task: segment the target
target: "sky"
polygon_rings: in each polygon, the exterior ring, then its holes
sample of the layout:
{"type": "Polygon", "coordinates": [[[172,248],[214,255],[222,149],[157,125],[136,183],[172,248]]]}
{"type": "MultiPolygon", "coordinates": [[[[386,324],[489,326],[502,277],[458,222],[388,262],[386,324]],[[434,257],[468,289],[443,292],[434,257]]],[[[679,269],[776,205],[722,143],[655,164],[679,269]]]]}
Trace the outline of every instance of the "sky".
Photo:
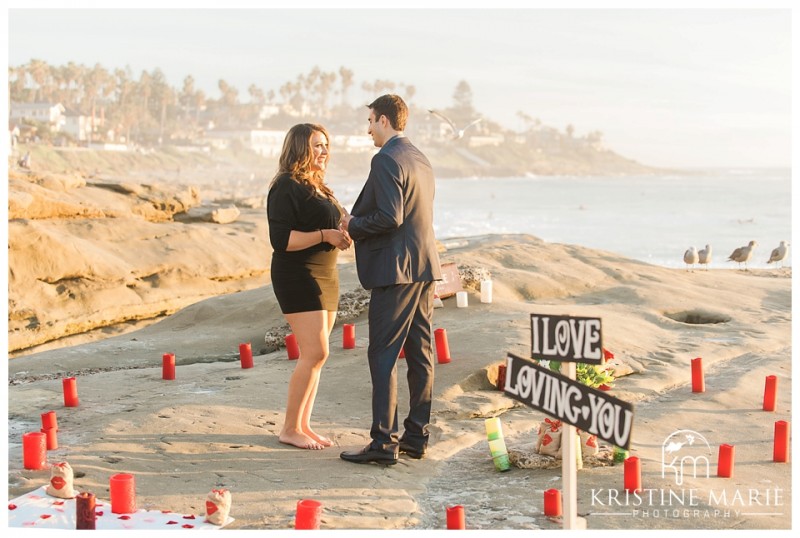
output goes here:
{"type": "Polygon", "coordinates": [[[221,78],[239,90],[240,99],[247,101],[250,84],[278,93],[280,86],[315,67],[336,73],[342,65],[354,71],[356,83],[350,93],[351,103],[372,101],[360,88],[361,82],[382,79],[415,86],[414,104],[428,109],[452,106],[454,89],[462,79],[470,85],[476,111],[514,131],[524,128],[517,112],[522,112],[560,130],[571,124],[577,136],[601,130],[608,148],[646,165],[693,168],[790,167],[791,159],[792,10],[787,2],[727,2],[734,7],[689,7],[635,9],[574,7],[576,3],[530,3],[534,8],[514,9],[501,0],[490,9],[476,4],[460,9],[442,9],[437,2],[411,2],[412,9],[368,8],[369,3],[334,4],[294,2],[299,8],[250,9],[250,2],[194,3],[195,9],[178,8],[182,3],[165,1],[139,8],[98,9],[99,2],[77,2],[81,9],[57,9],[56,2],[11,1],[8,11],[8,65],[17,66],[38,58],[56,66],[72,61],[90,66],[99,63],[109,70],[130,67],[135,75],[160,68],[170,85],[178,89],[188,74],[211,98],[219,97],[218,82],[221,78]]]}

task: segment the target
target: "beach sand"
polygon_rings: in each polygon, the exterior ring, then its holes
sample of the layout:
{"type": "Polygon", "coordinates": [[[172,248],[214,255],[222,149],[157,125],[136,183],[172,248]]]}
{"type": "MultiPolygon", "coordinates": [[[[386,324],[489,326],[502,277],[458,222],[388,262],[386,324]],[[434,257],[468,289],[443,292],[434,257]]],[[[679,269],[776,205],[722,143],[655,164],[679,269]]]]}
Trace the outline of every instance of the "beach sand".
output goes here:
{"type": "MultiPolygon", "coordinates": [[[[561,487],[561,468],[495,470],[486,441],[484,418],[500,416],[508,449],[530,446],[545,415],[505,396],[493,386],[497,368],[509,352],[530,357],[530,313],[602,317],[603,346],[634,371],[616,380],[609,394],[634,404],[632,455],[641,459],[643,487],[656,495],[636,506],[624,500],[623,465],[585,467],[577,473],[578,511],[589,529],[787,529],[792,527],[791,463],[773,463],[773,425],[777,420],[791,421],[791,270],[694,270],[661,268],[606,252],[571,245],[547,243],[529,235],[464,237],[464,246],[442,252],[442,261],[489,270],[494,284],[493,303],[483,304],[475,287],[469,287],[469,308],[457,308],[454,296],[434,313],[434,328],[446,328],[452,362],[437,365],[429,453],[422,461],[401,456],[397,466],[353,465],[338,458],[341,450],[361,447],[368,442],[371,388],[366,358],[368,328],[365,312],[355,319],[357,348],[344,351],[340,322],[334,329],[313,417],[315,430],[335,440],[335,446],[319,451],[303,451],[278,443],[288,381],[294,366],[283,349],[272,351],[264,343],[265,334],[285,325],[269,285],[200,301],[140,330],[98,341],[14,358],[9,361],[8,414],[8,493],[10,499],[46,484],[50,472],[23,470],[20,439],[26,431],[39,431],[41,412],[57,411],[60,448],[47,454],[49,462],[68,461],[78,474],[75,487],[108,499],[108,478],[119,471],[135,474],[138,507],[203,515],[206,495],[213,488],[228,488],[232,492],[231,529],[292,529],[297,500],[311,498],[323,502],[322,529],[445,529],[447,505],[464,505],[467,529],[501,530],[561,529],[561,520],[543,516],[543,491],[561,487]],[[710,444],[710,475],[686,476],[682,486],[661,472],[664,440],[679,429],[696,431],[710,444]],[[736,446],[734,477],[717,478],[717,448],[723,443],[736,446]],[[761,410],[764,384],[767,375],[778,376],[778,405],[774,413],[761,410]],[[80,406],[63,407],[61,377],[76,375],[80,406]],[[702,356],[706,392],[692,393],[690,362],[702,356]],[[162,380],[161,355],[170,351],[177,356],[176,380],[162,380]],[[252,342],[255,367],[240,368],[238,345],[252,342]]],[[[340,263],[342,293],[359,289],[351,256],[340,263]]],[[[400,421],[408,407],[403,361],[398,362],[400,421]]]]}

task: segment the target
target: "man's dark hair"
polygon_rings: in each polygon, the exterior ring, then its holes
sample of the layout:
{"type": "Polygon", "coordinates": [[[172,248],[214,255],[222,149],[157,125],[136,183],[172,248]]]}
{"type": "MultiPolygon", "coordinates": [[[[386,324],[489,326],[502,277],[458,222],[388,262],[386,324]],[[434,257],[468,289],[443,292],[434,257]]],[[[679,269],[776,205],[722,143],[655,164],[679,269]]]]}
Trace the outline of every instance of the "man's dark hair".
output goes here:
{"type": "Polygon", "coordinates": [[[396,131],[404,131],[408,115],[408,109],[404,101],[400,96],[393,94],[386,94],[376,99],[370,104],[367,107],[375,112],[376,120],[382,115],[387,117],[392,127],[396,131]]]}

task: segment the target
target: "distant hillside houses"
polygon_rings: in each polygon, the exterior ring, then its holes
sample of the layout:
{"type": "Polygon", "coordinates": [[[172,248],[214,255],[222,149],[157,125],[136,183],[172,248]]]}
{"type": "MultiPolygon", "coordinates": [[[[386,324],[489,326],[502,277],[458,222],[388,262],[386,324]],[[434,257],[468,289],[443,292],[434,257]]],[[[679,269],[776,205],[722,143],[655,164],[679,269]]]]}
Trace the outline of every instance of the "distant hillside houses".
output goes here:
{"type": "MultiPolygon", "coordinates": [[[[205,132],[203,136],[195,143],[207,145],[215,149],[229,149],[235,141],[264,157],[279,157],[287,131],[283,130],[261,130],[255,129],[233,130],[213,129],[205,132]]],[[[334,135],[332,145],[336,152],[355,153],[362,153],[374,150],[374,145],[371,137],[366,135],[334,135]]]]}
{"type": "Polygon", "coordinates": [[[65,122],[65,107],[59,103],[23,103],[11,102],[9,118],[11,122],[34,122],[47,124],[52,132],[58,132],[65,122]]]}
{"type": "Polygon", "coordinates": [[[12,134],[12,146],[20,139],[27,140],[36,140],[41,134],[38,130],[40,125],[47,128],[50,133],[67,135],[75,141],[84,143],[92,141],[92,132],[97,133],[105,122],[103,116],[93,118],[65,108],[61,103],[21,103],[12,101],[10,106],[9,121],[9,130],[12,134]]]}

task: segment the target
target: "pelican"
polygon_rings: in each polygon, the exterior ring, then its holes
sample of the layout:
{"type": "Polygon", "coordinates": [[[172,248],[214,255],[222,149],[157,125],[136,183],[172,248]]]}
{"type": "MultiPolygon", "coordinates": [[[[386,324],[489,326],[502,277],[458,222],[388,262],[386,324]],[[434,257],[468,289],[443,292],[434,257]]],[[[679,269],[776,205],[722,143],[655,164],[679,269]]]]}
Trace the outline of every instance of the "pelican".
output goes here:
{"type": "Polygon", "coordinates": [[[683,258],[684,261],[687,265],[687,270],[699,261],[699,256],[696,247],[692,246],[687,250],[685,252],[683,258]]]}
{"type": "Polygon", "coordinates": [[[770,257],[766,264],[769,264],[775,262],[781,262],[781,267],[783,260],[788,256],[789,248],[788,250],[789,243],[785,241],[780,241],[779,246],[772,250],[770,257]]]}
{"type": "Polygon", "coordinates": [[[747,263],[751,258],[753,253],[753,249],[757,244],[756,240],[751,240],[747,246],[743,246],[735,249],[731,254],[728,259],[728,261],[734,261],[738,263],[738,264],[745,263],[745,269],[747,269],[747,263]]]}
{"type": "Polygon", "coordinates": [[[461,139],[464,135],[467,129],[480,122],[483,118],[478,118],[467,125],[462,129],[458,129],[454,123],[454,122],[444,115],[432,109],[429,109],[428,112],[439,118],[447,123],[451,128],[453,132],[452,140],[461,139]]]}
{"type": "Polygon", "coordinates": [[[708,266],[711,261],[712,257],[712,247],[708,244],[706,244],[704,249],[698,250],[698,263],[706,266],[706,271],[708,266]]]}

